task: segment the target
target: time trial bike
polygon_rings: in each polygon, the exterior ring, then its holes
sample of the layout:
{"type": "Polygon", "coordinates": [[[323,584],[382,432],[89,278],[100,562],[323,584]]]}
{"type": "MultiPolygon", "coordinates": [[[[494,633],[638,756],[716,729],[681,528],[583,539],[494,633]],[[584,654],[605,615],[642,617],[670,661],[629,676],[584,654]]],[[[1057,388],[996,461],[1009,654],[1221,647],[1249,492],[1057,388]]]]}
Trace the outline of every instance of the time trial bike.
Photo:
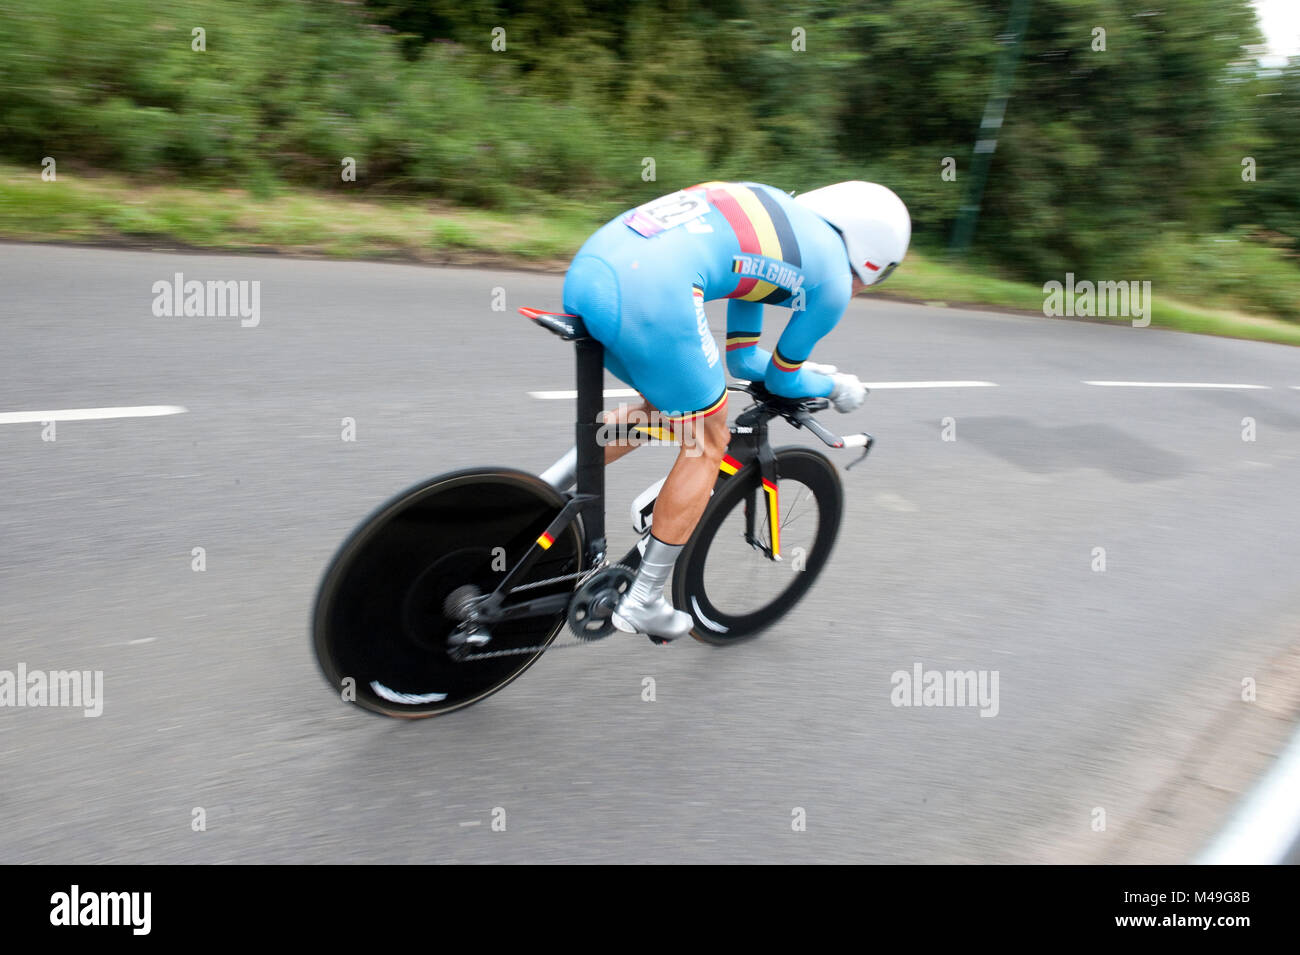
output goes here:
{"type": "MultiPolygon", "coordinates": [[[[590,643],[616,632],[611,612],[634,578],[651,521],[657,484],[637,499],[631,513],[641,540],[616,562],[608,558],[605,525],[604,443],[664,439],[661,430],[642,423],[609,424],[603,420],[603,345],[588,334],[579,316],[521,307],[520,312],[577,348],[576,486],[569,490],[561,481],[512,468],[486,468],[455,471],[420,483],[381,506],[355,530],[332,560],[319,587],[312,623],[314,650],[327,680],[346,701],[387,717],[421,718],[444,714],[478,702],[515,680],[549,649],[590,643]],[[567,625],[572,640],[555,643],[567,625]]],[[[864,458],[875,440],[866,433],[837,437],[813,418],[830,404],[825,398],[789,399],[773,395],[757,382],[729,389],[752,400],[730,425],[731,438],[709,503],[677,562],[671,585],[673,605],[693,616],[693,637],[708,644],[728,645],[752,638],[781,619],[807,593],[830,558],[844,510],[840,476],[825,454],[799,445],[772,449],[767,431],[776,418],[812,433],[831,448],[861,448],[864,458]]]]}

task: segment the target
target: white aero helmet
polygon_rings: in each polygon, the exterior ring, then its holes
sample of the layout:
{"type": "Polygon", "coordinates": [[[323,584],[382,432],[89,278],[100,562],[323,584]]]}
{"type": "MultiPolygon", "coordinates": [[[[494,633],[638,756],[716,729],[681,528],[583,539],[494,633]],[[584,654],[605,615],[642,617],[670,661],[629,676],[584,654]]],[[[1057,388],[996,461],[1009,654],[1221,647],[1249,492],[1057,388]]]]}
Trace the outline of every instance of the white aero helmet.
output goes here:
{"type": "Polygon", "coordinates": [[[826,186],[795,196],[795,200],[823,218],[841,234],[854,273],[868,286],[884,280],[903,259],[909,244],[911,227],[909,214],[904,203],[893,191],[882,185],[861,181],[847,181],[826,186]]]}

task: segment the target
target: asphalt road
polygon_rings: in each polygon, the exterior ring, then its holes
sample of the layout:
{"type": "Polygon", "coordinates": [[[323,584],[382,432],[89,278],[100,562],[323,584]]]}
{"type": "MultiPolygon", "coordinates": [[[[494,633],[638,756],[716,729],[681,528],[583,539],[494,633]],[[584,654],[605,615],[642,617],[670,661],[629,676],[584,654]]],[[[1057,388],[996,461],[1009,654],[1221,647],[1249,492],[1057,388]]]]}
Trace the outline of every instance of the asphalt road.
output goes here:
{"type": "MultiPolygon", "coordinates": [[[[1300,350],[1145,329],[858,300],[815,357],[879,382],[981,380],[997,387],[876,389],[863,410],[827,423],[878,436],[872,458],[844,476],[848,510],[834,561],[795,616],[754,643],[720,650],[689,641],[663,650],[632,636],[550,654],[498,696],[447,718],[405,723],[371,716],[339,703],[316,669],[306,626],[318,578],[339,542],[382,499],[432,474],[478,464],[543,468],[571,442],[572,402],[529,398],[530,391],[572,388],[571,351],[513,312],[519,304],[559,307],[560,277],[500,271],[0,245],[0,412],[176,404],[185,414],[58,422],[53,442],[40,423],[0,423],[0,668],[103,670],[103,715],[65,708],[0,708],[0,862],[921,862],[1114,861],[1149,843],[1142,859],[1189,859],[1286,735],[1270,674],[1300,643],[1300,350]],[[187,279],[260,281],[260,324],[243,328],[238,318],[155,317],[153,284],[180,271],[187,279]],[[930,668],[997,672],[997,716],[968,707],[902,707],[891,704],[892,674],[930,668]],[[1240,720],[1243,678],[1274,694],[1273,722],[1181,786],[1190,759],[1240,720]],[[1258,389],[1100,387],[1093,380],[1261,385],[1258,389]],[[1191,799],[1188,811],[1160,813],[1160,792],[1191,799]],[[341,441],[342,419],[356,419],[356,441],[341,441]],[[192,570],[193,548],[205,548],[206,571],[192,570]],[[642,700],[643,678],[654,677],[656,700],[642,700]],[[509,310],[492,310],[497,286],[509,310]]],[[[610,535],[628,544],[630,498],[669,467],[671,451],[650,447],[610,469],[610,535]]]]}

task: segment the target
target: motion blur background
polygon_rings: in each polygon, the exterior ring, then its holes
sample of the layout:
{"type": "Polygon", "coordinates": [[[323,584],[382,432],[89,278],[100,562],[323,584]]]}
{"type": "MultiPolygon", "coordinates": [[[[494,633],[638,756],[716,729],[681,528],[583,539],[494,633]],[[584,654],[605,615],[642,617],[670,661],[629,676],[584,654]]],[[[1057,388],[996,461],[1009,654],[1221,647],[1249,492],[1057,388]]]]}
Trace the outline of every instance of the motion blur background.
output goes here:
{"type": "MultiPolygon", "coordinates": [[[[1184,862],[1200,853],[1293,734],[1300,703],[1300,350],[1300,264],[1300,3],[1286,0],[847,0],[842,3],[414,0],[0,0],[0,240],[0,310],[0,667],[103,672],[102,717],[67,708],[0,708],[0,862],[606,861],[1184,862]],[[499,464],[541,471],[572,441],[571,353],[514,313],[515,305],[560,306],[561,270],[593,228],[632,204],[708,179],[747,179],[798,192],[847,177],[880,180],[900,193],[914,216],[914,248],[889,282],[857,299],[816,356],[872,381],[869,404],[831,426],[878,435],[869,462],[843,474],[847,509],[833,559],[805,602],[762,639],[730,650],[613,639],[545,655],[519,682],[467,710],[418,725],[364,716],[322,681],[306,636],[320,574],[350,530],[390,494],[449,469],[499,464]],[[1152,283],[1155,323],[1268,342],[1044,318],[1044,284],[1067,277],[1152,283]],[[916,709],[891,702],[891,679],[924,668],[1001,674],[997,719],[958,706],[916,709]],[[185,278],[257,286],[261,320],[154,312],[155,285],[185,278]],[[508,832],[485,825],[497,806],[509,812],[508,832]]],[[[670,449],[647,448],[609,470],[611,551],[631,543],[626,506],[669,467],[670,449]]],[[[1284,791],[1292,832],[1264,820],[1266,849],[1292,853],[1298,799],[1284,791]]]]}
{"type": "Polygon", "coordinates": [[[885,181],[908,202],[919,251],[946,249],[972,182],[974,150],[988,98],[1000,87],[999,56],[1015,17],[1027,16],[1022,45],[1006,62],[1011,95],[983,193],[970,263],[980,272],[1042,283],[1066,272],[1136,275],[1180,301],[1300,321],[1300,162],[1300,70],[1296,3],[1264,0],[1273,37],[1267,45],[1250,0],[1003,0],[920,0],[844,3],[430,0],[175,0],[59,0],[37,3],[0,1],[0,153],[29,177],[43,156],[54,157],[67,174],[126,173],[131,185],[57,198],[10,182],[0,232],[16,237],[170,237],[191,246],[303,248],[354,255],[498,252],[527,259],[564,258],[593,226],[632,204],[701,180],[741,177],[799,191],[848,177],[885,181]],[[338,227],[348,213],[281,204],[258,214],[254,201],[305,190],[430,203],[452,203],[541,223],[525,230],[491,219],[446,215],[407,234],[338,227]],[[140,189],[170,185],[230,190],[219,203],[193,196],[151,205],[140,189]],[[356,181],[341,180],[340,156],[357,160],[356,181]],[[954,160],[956,181],[940,176],[945,157],[954,160]],[[652,182],[642,174],[647,156],[656,164],[652,182]]]}

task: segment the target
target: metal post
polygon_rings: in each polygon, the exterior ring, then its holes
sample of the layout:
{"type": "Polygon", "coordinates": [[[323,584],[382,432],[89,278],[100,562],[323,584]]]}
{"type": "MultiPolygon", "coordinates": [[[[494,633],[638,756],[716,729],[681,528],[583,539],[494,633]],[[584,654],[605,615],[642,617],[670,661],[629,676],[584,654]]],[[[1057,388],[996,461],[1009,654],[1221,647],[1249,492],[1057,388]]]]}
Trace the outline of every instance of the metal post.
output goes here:
{"type": "Polygon", "coordinates": [[[966,195],[954,226],[949,252],[954,256],[963,256],[969,248],[980,209],[983,190],[992,156],[996,149],[998,132],[1001,126],[1019,58],[1023,37],[1029,14],[1030,0],[1014,0],[1004,37],[1005,42],[999,58],[994,83],[987,102],[973,156],[966,195]]]}
{"type": "Polygon", "coordinates": [[[588,560],[606,551],[604,501],[605,482],[604,451],[597,440],[602,426],[600,416],[604,408],[603,389],[604,380],[603,345],[593,337],[576,341],[576,358],[577,416],[575,436],[577,452],[577,473],[576,490],[579,495],[592,495],[594,499],[583,508],[583,521],[589,548],[588,560]]]}

